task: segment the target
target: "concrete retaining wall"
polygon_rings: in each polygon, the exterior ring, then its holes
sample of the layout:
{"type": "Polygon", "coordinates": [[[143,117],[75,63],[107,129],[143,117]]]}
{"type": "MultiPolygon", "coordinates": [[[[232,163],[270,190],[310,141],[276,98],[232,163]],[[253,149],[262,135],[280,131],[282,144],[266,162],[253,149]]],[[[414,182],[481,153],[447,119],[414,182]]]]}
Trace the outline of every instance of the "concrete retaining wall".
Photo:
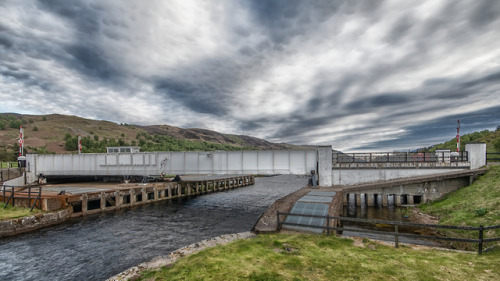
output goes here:
{"type": "Polygon", "coordinates": [[[49,213],[40,213],[30,216],[10,220],[0,221],[0,237],[10,236],[35,230],[63,222],[69,219],[71,215],[71,209],[66,209],[57,212],[49,213]]]}
{"type": "Polygon", "coordinates": [[[15,186],[24,186],[25,184],[25,179],[24,172],[21,176],[11,180],[4,182],[4,185],[15,186]]]}
{"type": "Polygon", "coordinates": [[[334,167],[332,171],[332,179],[333,185],[340,185],[347,186],[373,182],[385,181],[397,179],[428,175],[433,175],[458,171],[460,169],[438,168],[430,168],[432,167],[424,168],[414,167],[413,169],[407,168],[387,168],[383,167],[377,168],[367,168],[363,169],[359,168],[345,168],[347,167],[338,168],[334,167]]]}

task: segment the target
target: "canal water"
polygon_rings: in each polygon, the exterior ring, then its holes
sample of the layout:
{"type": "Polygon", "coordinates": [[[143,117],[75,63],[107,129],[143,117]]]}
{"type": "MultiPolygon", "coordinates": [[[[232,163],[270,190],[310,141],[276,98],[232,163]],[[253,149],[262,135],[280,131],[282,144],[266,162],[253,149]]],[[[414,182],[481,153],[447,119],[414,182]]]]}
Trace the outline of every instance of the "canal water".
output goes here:
{"type": "Polygon", "coordinates": [[[294,176],[277,176],[273,177],[256,178],[255,185],[243,187],[237,189],[194,197],[154,203],[70,220],[69,222],[12,238],[0,239],[0,280],[103,280],[140,263],[148,261],[157,256],[166,255],[174,250],[201,240],[224,234],[250,231],[257,219],[274,201],[307,185],[307,178],[294,176]]]}

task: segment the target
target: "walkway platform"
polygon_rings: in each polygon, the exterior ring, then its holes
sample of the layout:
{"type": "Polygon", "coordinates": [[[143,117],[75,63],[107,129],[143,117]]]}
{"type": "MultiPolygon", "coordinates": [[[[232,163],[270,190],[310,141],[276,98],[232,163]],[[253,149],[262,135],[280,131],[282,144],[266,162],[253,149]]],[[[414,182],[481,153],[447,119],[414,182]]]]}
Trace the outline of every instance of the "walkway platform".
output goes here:
{"type": "MultiPolygon", "coordinates": [[[[80,183],[74,183],[50,185],[42,185],[42,197],[41,204],[36,205],[45,211],[52,211],[65,208],[71,208],[73,217],[83,216],[96,213],[155,202],[177,198],[227,190],[254,184],[255,180],[253,175],[221,175],[217,176],[181,176],[181,180],[176,182],[172,181],[145,183],[104,183],[100,182],[80,183]]],[[[34,202],[34,198],[30,200],[24,199],[16,199],[14,203],[18,206],[31,206],[34,202]]],[[[6,200],[11,194],[11,187],[5,187],[5,195],[0,192],[0,200],[6,200]]],[[[14,194],[23,190],[28,187],[15,188],[14,194]]]]}

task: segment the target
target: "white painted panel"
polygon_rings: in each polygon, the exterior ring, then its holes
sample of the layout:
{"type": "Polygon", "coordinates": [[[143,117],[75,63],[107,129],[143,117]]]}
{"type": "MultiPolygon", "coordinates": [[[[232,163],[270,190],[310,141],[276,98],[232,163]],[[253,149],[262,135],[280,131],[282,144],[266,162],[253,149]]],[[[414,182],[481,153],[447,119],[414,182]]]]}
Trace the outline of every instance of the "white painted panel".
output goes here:
{"type": "MultiPolygon", "coordinates": [[[[65,155],[54,155],[53,160],[52,158],[53,162],[52,164],[54,168],[53,168],[51,172],[60,172],[64,171],[63,166],[64,168],[63,157],[65,155]]],[[[49,171],[46,171],[49,173],[50,169],[49,171]]],[[[51,173],[49,174],[53,174],[55,173],[51,173]]]]}
{"type": "Polygon", "coordinates": [[[212,174],[213,160],[214,162],[213,156],[214,158],[213,152],[199,152],[198,155],[198,165],[199,169],[198,170],[198,174],[212,174]]]}
{"type": "Polygon", "coordinates": [[[290,172],[290,153],[287,149],[282,151],[274,151],[274,170],[276,174],[289,174],[290,172]]]}
{"type": "Polygon", "coordinates": [[[150,161],[149,165],[156,166],[157,164],[157,154],[155,153],[151,153],[150,156],[150,161]]]}
{"type": "Polygon", "coordinates": [[[184,172],[184,153],[182,152],[172,152],[171,161],[170,160],[172,167],[171,173],[174,174],[183,174],[184,172]]]}
{"type": "Polygon", "coordinates": [[[227,152],[228,164],[228,174],[238,174],[242,173],[243,165],[242,161],[243,157],[243,151],[229,151],[227,152]]]}
{"type": "Polygon", "coordinates": [[[106,165],[106,155],[102,154],[98,154],[97,157],[97,164],[98,166],[102,166],[106,165]]]}
{"type": "Polygon", "coordinates": [[[293,174],[305,174],[309,172],[305,169],[307,169],[306,160],[306,155],[307,157],[306,151],[301,150],[299,151],[295,151],[291,150],[290,153],[290,173],[293,174]]]}
{"type": "Polygon", "coordinates": [[[124,166],[130,165],[132,164],[131,161],[131,154],[119,154],[119,165],[124,166]]]}
{"type": "Polygon", "coordinates": [[[225,151],[215,151],[217,152],[213,152],[213,169],[215,174],[227,174],[227,164],[228,156],[227,158],[228,153],[225,151]]]}
{"type": "Polygon", "coordinates": [[[133,154],[132,158],[133,164],[133,165],[137,166],[141,166],[144,165],[144,156],[146,155],[142,154],[133,154]]]}
{"type": "Polygon", "coordinates": [[[198,174],[198,152],[184,152],[184,173],[180,173],[183,174],[198,174]]]}
{"type": "Polygon", "coordinates": [[[258,174],[274,174],[273,165],[273,151],[257,151],[257,164],[258,174]]]}
{"type": "Polygon", "coordinates": [[[87,155],[87,157],[83,158],[81,170],[86,174],[95,174],[96,170],[99,169],[97,165],[96,164],[98,155],[94,154],[90,154],[92,155],[87,155]]]}
{"type": "Polygon", "coordinates": [[[117,154],[109,154],[111,155],[106,155],[106,162],[107,166],[113,166],[118,164],[117,161],[117,154]]]}
{"type": "Polygon", "coordinates": [[[317,171],[317,154],[316,150],[307,150],[306,153],[307,165],[306,173],[310,173],[311,170],[313,170],[317,171]]]}
{"type": "Polygon", "coordinates": [[[258,152],[256,151],[243,151],[243,173],[247,174],[257,174],[258,172],[258,152]]]}

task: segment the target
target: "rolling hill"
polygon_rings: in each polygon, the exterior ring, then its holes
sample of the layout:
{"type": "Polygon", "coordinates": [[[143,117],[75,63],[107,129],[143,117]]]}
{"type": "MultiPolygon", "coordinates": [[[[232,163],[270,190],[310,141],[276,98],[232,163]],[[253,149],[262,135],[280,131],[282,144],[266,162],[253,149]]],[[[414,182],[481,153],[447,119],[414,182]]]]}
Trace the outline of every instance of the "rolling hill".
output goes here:
{"type": "Polygon", "coordinates": [[[25,153],[75,153],[77,149],[77,137],[80,133],[82,137],[83,152],[105,152],[105,146],[130,145],[141,147],[141,151],[182,151],[205,150],[247,150],[254,149],[258,150],[273,149],[299,149],[304,147],[281,143],[272,143],[262,139],[243,135],[224,134],[204,129],[194,128],[187,129],[166,125],[145,126],[126,124],[119,124],[107,121],[86,119],[80,117],[55,114],[47,115],[26,115],[11,113],[0,113],[0,160],[7,161],[15,160],[18,149],[17,142],[19,135],[19,126],[23,125],[25,136],[25,153]]]}

